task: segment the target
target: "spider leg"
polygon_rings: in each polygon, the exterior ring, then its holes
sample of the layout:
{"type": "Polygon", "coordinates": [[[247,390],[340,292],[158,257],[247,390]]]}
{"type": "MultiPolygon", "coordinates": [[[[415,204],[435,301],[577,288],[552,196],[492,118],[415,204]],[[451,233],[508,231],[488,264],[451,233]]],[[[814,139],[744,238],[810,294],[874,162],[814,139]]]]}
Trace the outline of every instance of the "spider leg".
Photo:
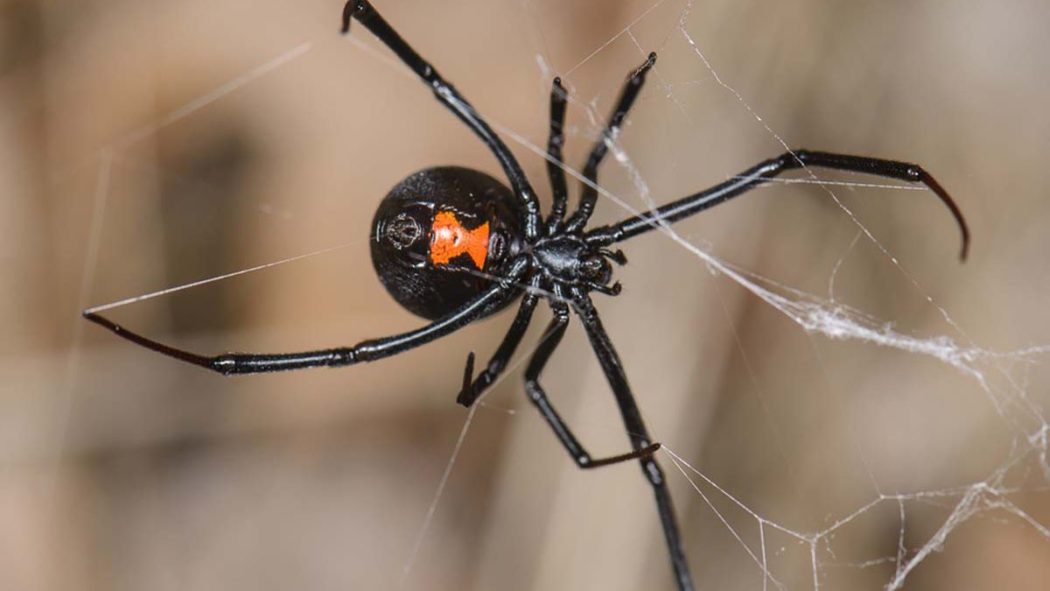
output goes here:
{"type": "Polygon", "coordinates": [[[611,296],[616,296],[620,294],[622,290],[622,284],[618,281],[610,285],[612,286],[594,282],[587,282],[583,284],[590,290],[597,291],[603,294],[611,296]]]}
{"type": "Polygon", "coordinates": [[[514,284],[524,273],[529,263],[527,257],[521,257],[512,264],[506,276],[485,292],[450,314],[418,329],[397,335],[364,341],[353,346],[303,352],[270,354],[250,353],[228,353],[215,356],[201,355],[166,345],[133,332],[89,309],[82,312],[85,318],[132,342],[163,355],[227,375],[272,372],[325,366],[336,367],[377,360],[395,355],[425,344],[451,333],[480,317],[492,305],[512,295],[516,288],[514,284]]]}
{"type": "Polygon", "coordinates": [[[400,60],[431,88],[437,100],[447,107],[480,138],[498,160],[506,175],[516,196],[521,199],[526,210],[525,235],[530,240],[538,237],[540,218],[538,200],[519,163],[508,148],[470,103],[400,36],[367,0],[349,0],[344,7],[342,21],[342,33],[348,34],[352,17],[356,19],[397,55],[400,60]]]}
{"type": "Polygon", "coordinates": [[[644,84],[646,73],[655,65],[656,53],[650,53],[646,61],[631,73],[624,85],[619,100],[600,137],[595,143],[582,171],[586,181],[582,186],[579,206],[568,222],[566,228],[569,233],[581,230],[586,224],[594,210],[598,194],[594,186],[596,182],[598,168],[608,151],[608,144],[614,140],[618,134],[623,121],[644,84]]]}
{"type": "MultiPolygon", "coordinates": [[[[614,394],[629,438],[635,450],[645,449],[652,441],[631,391],[620,359],[600,320],[597,312],[587,294],[583,290],[573,289],[573,306],[585,329],[593,349],[614,394]]],[[[643,471],[653,490],[676,581],[680,590],[693,590],[693,585],[688,565],[686,560],[671,498],[662,469],[653,456],[644,456],[639,459],[643,471]]]]}
{"type": "Polygon", "coordinates": [[[681,220],[740,195],[764,183],[786,171],[806,167],[827,168],[868,174],[923,184],[942,200],[953,216],[961,232],[962,240],[960,259],[965,260],[969,248],[970,234],[961,211],[949,194],[934,178],[919,165],[896,161],[806,150],[798,150],[764,161],[717,185],[658,208],[627,219],[616,224],[596,228],[587,233],[588,243],[605,246],[628,239],[656,228],[663,222],[672,223],[681,220]]]}
{"type": "Polygon", "coordinates": [[[563,168],[563,159],[562,148],[564,144],[564,129],[567,95],[559,77],[555,77],[552,83],[550,99],[550,126],[546,166],[551,187],[553,200],[551,209],[546,221],[548,235],[554,234],[561,226],[567,205],[567,185],[565,172],[563,168]]]}
{"type": "MultiPolygon", "coordinates": [[[[534,291],[528,291],[524,296],[514,320],[496,351],[491,358],[486,368],[475,378],[473,377],[474,353],[469,353],[464,375],[463,387],[456,400],[458,404],[469,408],[496,379],[503,371],[517,348],[529,325],[539,297],[534,291]]],[[[539,287],[540,276],[537,275],[529,285],[534,289],[539,287]]]]}
{"type": "Polygon", "coordinates": [[[526,392],[572,459],[580,468],[585,469],[600,467],[637,459],[650,458],[661,446],[657,443],[652,443],[645,446],[637,447],[634,451],[604,458],[594,459],[583,447],[552,405],[538,380],[551,355],[560,343],[568,324],[569,314],[567,305],[556,300],[552,305],[554,316],[543,336],[540,343],[529,362],[525,375],[526,392]]]}

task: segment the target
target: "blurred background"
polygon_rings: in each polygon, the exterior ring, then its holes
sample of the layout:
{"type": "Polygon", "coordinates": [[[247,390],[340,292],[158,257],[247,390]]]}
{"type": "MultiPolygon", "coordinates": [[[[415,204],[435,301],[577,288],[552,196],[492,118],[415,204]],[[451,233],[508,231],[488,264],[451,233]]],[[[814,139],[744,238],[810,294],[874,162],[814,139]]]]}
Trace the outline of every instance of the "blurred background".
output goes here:
{"type": "MultiPolygon", "coordinates": [[[[511,320],[506,312],[421,349],[367,366],[226,379],[143,350],[79,319],[81,309],[297,257],[294,261],[113,309],[110,317],[157,339],[202,352],[303,350],[348,344],[420,325],[388,298],[372,272],[366,236],[374,207],[390,187],[414,170],[447,163],[500,173],[490,153],[361,27],[338,36],[340,2],[237,0],[171,2],[3,0],[0,40],[0,242],[4,250],[0,322],[0,589],[672,589],[652,495],[632,464],[581,473],[526,401],[518,365],[471,416],[454,402],[468,351],[487,359],[511,320]]],[[[627,242],[622,296],[595,297],[652,432],[674,455],[662,453],[695,577],[702,589],[1046,589],[1050,583],[1050,505],[1047,445],[1050,207],[1045,161],[1050,146],[1048,4],[1037,0],[847,2],[534,0],[378,1],[380,11],[501,130],[548,205],[543,159],[527,147],[546,144],[549,79],[560,74],[571,91],[567,161],[578,168],[629,71],[654,49],[661,57],[621,136],[626,162],[606,161],[601,186],[637,210],[719,182],[788,145],[919,161],[955,195],[974,232],[970,261],[957,263],[958,232],[944,208],[927,192],[847,185],[821,186],[777,183],[676,226],[680,236],[791,300],[830,312],[846,305],[878,334],[908,336],[907,350],[811,332],[658,232],[627,242]],[[674,465],[675,455],[708,478],[674,465]]],[[[543,378],[552,399],[595,455],[620,453],[628,447],[612,397],[578,325],[573,326],[543,378]]],[[[527,358],[550,315],[542,307],[515,362],[527,358]]],[[[602,198],[596,224],[626,217],[622,206],[602,198]]],[[[884,180],[819,172],[825,180],[885,184],[884,180]]]]}

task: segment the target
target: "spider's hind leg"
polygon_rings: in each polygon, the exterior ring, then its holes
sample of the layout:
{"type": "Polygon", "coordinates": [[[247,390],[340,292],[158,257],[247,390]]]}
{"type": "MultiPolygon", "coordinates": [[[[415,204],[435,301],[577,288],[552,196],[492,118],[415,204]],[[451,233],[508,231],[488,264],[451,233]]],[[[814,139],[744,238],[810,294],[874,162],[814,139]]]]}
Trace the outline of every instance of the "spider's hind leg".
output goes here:
{"type": "Polygon", "coordinates": [[[349,33],[352,20],[357,20],[393,52],[423,82],[431,89],[435,98],[456,115],[488,148],[499,162],[515,195],[521,202],[525,212],[523,221],[525,237],[533,240],[540,235],[539,202],[529,181],[514,155],[485,120],[455,88],[439,74],[436,68],[413,49],[405,39],[384,19],[368,0],[349,0],[344,6],[342,17],[342,33],[349,33]]]}

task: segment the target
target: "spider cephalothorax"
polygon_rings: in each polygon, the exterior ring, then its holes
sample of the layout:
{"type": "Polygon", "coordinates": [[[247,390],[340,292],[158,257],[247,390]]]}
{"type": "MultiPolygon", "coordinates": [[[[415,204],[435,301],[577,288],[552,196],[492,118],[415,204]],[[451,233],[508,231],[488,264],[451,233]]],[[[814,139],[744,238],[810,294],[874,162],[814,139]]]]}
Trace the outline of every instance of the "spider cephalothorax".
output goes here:
{"type": "Polygon", "coordinates": [[[660,447],[650,436],[630,388],[622,364],[589,295],[594,291],[615,295],[621,288],[612,281],[612,263],[625,264],[624,254],[609,247],[640,234],[686,218],[742,194],[787,171],[805,167],[838,169],[925,184],[948,207],[962,231],[962,258],[966,255],[969,235],[961,213],[946,191],[920,166],[903,162],[804,150],[791,151],[759,163],[717,185],[608,226],[586,229],[597,200],[597,171],[656,58],[653,53],[630,74],[610,118],[582,169],[584,180],[577,209],[568,217],[566,179],[562,161],[563,130],[567,93],[555,77],[550,98],[550,132],[547,157],[553,203],[545,219],[531,185],[513,154],[469,103],[380,16],[367,0],[350,0],[343,10],[343,31],[348,32],[351,19],[358,20],[392,50],[494,154],[509,182],[509,187],[480,172],[458,167],[430,168],[407,177],[381,201],[372,226],[372,257],[378,276],[392,296],[407,309],[433,321],[415,330],[342,347],[290,353],[231,353],[209,356],[171,347],[128,330],[99,314],[108,305],[84,311],[86,318],[139,345],[168,356],[224,374],[240,374],[347,365],[389,357],[433,341],[520,299],[521,303],[508,332],[485,368],[474,376],[474,353],[469,354],[457,403],[470,407],[504,370],[525,333],[539,300],[546,299],[554,316],[525,369],[525,388],[530,399],[574,462],[581,468],[592,468],[637,459],[654,495],[678,589],[694,588],[667,486],[654,454],[660,447]],[[615,397],[632,450],[604,458],[593,458],[558,414],[538,379],[568,326],[571,311],[578,317],[615,397]]]}
{"type": "Polygon", "coordinates": [[[626,264],[626,258],[621,251],[612,251],[589,244],[581,235],[566,233],[545,237],[537,242],[532,250],[535,264],[543,275],[546,284],[551,286],[557,284],[563,287],[578,287],[611,295],[617,295],[621,290],[619,282],[609,285],[612,278],[612,261],[621,265],[626,264]]]}

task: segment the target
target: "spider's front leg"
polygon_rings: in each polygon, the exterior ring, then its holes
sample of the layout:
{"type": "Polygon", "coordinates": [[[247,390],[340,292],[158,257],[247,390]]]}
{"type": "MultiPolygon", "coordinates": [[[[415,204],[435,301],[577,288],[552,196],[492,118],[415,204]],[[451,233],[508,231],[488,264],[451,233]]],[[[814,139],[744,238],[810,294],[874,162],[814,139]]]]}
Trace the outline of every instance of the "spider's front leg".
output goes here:
{"type": "Polygon", "coordinates": [[[525,382],[526,390],[531,402],[535,405],[573,461],[581,468],[588,469],[610,465],[637,459],[650,458],[660,447],[660,443],[649,443],[644,446],[637,446],[634,451],[598,459],[594,459],[581,444],[550,402],[545,391],[539,382],[539,378],[551,355],[560,343],[568,325],[569,315],[568,306],[560,301],[554,301],[551,306],[554,316],[531,359],[525,373],[525,382]]]}
{"type": "MultiPolygon", "coordinates": [[[[637,451],[653,444],[629,385],[620,359],[600,320],[598,313],[586,292],[574,288],[572,296],[572,304],[586,331],[593,349],[616,399],[629,439],[637,451]]],[[[640,460],[642,471],[652,488],[678,588],[683,591],[693,589],[693,583],[685,555],[672,501],[663,471],[652,456],[642,456],[640,460]]]]}
{"type": "Polygon", "coordinates": [[[949,210],[958,225],[962,240],[960,259],[965,260],[968,252],[970,237],[969,230],[961,211],[950,195],[935,178],[919,165],[897,161],[799,149],[762,162],[719,184],[661,207],[640,214],[613,225],[595,228],[587,232],[586,239],[591,245],[608,246],[660,227],[662,223],[670,224],[694,215],[745,193],[788,171],[806,167],[834,169],[865,174],[923,184],[939,198],[949,210]]]}

